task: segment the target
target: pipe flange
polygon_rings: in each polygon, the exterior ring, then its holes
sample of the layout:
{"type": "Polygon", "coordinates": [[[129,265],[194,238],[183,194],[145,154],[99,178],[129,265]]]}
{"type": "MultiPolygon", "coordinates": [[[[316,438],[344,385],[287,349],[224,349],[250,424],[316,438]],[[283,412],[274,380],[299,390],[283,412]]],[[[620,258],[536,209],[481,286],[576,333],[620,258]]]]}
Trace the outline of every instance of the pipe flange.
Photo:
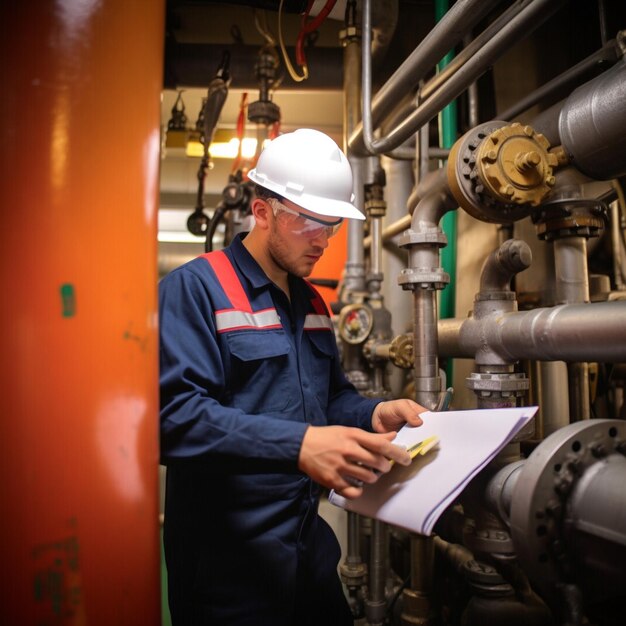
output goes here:
{"type": "Polygon", "coordinates": [[[511,291],[488,291],[475,294],[474,302],[486,302],[493,301],[500,302],[509,301],[511,302],[516,301],[516,293],[511,291]]]}
{"type": "Polygon", "coordinates": [[[404,289],[429,289],[442,290],[450,281],[450,276],[441,268],[404,268],[398,277],[398,283],[404,289]]]}
{"type": "Polygon", "coordinates": [[[558,164],[557,156],[548,152],[549,144],[543,135],[536,133],[532,127],[515,123],[510,125],[503,121],[492,121],[480,125],[471,130],[455,143],[451,150],[448,162],[448,180],[452,192],[462,208],[479,220],[495,223],[509,223],[523,218],[549,194],[555,182],[552,168],[558,164]]]}
{"type": "Polygon", "coordinates": [[[387,205],[385,201],[381,199],[374,199],[364,202],[364,209],[366,213],[369,217],[375,218],[380,217],[384,217],[386,214],[387,205]]]}
{"type": "Polygon", "coordinates": [[[619,452],[621,443],[626,439],[626,422],[620,420],[595,419],[567,425],[545,439],[532,453],[521,470],[513,491],[510,518],[510,529],[518,557],[525,571],[545,597],[558,599],[560,584],[573,580],[568,560],[564,523],[567,501],[574,487],[589,467],[610,451],[619,452]]]}
{"type": "Polygon", "coordinates": [[[482,397],[522,397],[529,387],[529,380],[524,373],[481,373],[473,372],[466,380],[466,386],[478,395],[482,397]]]}
{"type": "Polygon", "coordinates": [[[552,241],[559,238],[577,236],[589,238],[599,236],[607,222],[608,207],[605,203],[599,200],[575,198],[571,199],[557,199],[543,205],[539,210],[532,213],[532,220],[536,227],[538,238],[547,241],[552,241]]]}
{"type": "Polygon", "coordinates": [[[367,579],[367,565],[361,562],[353,564],[348,564],[344,563],[340,565],[340,574],[342,582],[349,588],[360,587],[366,583],[367,579]]]}
{"type": "Polygon", "coordinates": [[[408,247],[417,244],[431,244],[441,248],[446,246],[448,242],[446,234],[441,229],[436,229],[420,232],[408,229],[398,238],[398,247],[408,247]]]}
{"type": "Polygon", "coordinates": [[[477,554],[482,553],[487,554],[510,555],[514,553],[514,545],[511,537],[509,533],[503,530],[491,529],[473,529],[469,532],[464,533],[463,540],[466,546],[472,553],[477,554]]]}
{"type": "Polygon", "coordinates": [[[259,100],[248,104],[248,119],[252,122],[263,125],[270,125],[279,121],[281,116],[279,107],[273,102],[269,100],[259,100]]]}
{"type": "Polygon", "coordinates": [[[473,559],[470,559],[463,564],[463,574],[468,583],[474,590],[482,595],[487,595],[493,597],[508,595],[512,594],[512,587],[498,572],[493,566],[473,559]]]}

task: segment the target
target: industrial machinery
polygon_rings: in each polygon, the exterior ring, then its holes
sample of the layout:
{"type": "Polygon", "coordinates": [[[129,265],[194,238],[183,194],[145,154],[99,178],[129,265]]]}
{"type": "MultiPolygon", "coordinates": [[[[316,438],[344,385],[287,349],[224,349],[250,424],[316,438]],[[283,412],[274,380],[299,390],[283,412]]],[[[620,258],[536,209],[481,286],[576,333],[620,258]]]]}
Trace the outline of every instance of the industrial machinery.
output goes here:
{"type": "MultiPolygon", "coordinates": [[[[478,82],[501,58],[556,14],[560,20],[570,4],[564,0],[460,0],[436,4],[437,21],[393,73],[382,80],[375,70],[391,40],[401,2],[343,1],[341,40],[343,61],[344,143],[354,171],[356,203],[367,216],[366,227],[355,221],[348,225],[347,258],[333,308],[344,371],[361,393],[378,397],[411,396],[428,409],[460,408],[494,408],[538,404],[538,416],[476,477],[440,519],[428,538],[348,511],[345,554],[340,571],[357,623],[370,625],[524,626],[615,626],[624,622],[622,601],[626,598],[626,410],[624,395],[626,359],[626,210],[623,187],[626,170],[626,15],[599,1],[599,47],[496,113],[482,114],[478,82]],[[454,125],[444,114],[454,101],[463,112],[463,125],[454,125]],[[608,260],[591,268],[589,258],[601,246],[608,260]],[[454,305],[454,299],[465,301],[469,314],[454,305]],[[457,55],[440,62],[451,48],[457,55]]],[[[269,34],[263,30],[267,42],[254,72],[261,94],[248,118],[259,125],[277,121],[277,109],[270,97],[278,72],[269,34]]],[[[229,222],[227,194],[212,219],[229,222]]]]}
{"type": "Polygon", "coordinates": [[[518,434],[440,519],[432,537],[418,536],[348,513],[348,553],[341,569],[355,612],[369,624],[444,624],[483,625],[520,624],[615,625],[623,623],[623,601],[626,597],[626,503],[622,484],[626,477],[626,434],[623,369],[626,358],[626,293],[624,289],[624,202],[622,182],[626,171],[626,70],[622,30],[592,58],[609,60],[598,75],[586,81],[581,74],[587,59],[538,89],[498,117],[483,121],[474,116],[466,132],[450,144],[446,166],[438,167],[429,160],[429,121],[467,89],[470,111],[476,103],[475,81],[495,60],[564,3],[516,2],[498,12],[494,3],[456,2],[372,99],[371,0],[363,0],[361,39],[346,46],[361,47],[362,77],[345,76],[347,94],[362,93],[362,118],[344,130],[370,224],[368,238],[354,225],[338,322],[346,369],[366,393],[376,393],[392,368],[412,372],[405,389],[423,406],[435,410],[448,383],[457,389],[456,408],[493,408],[537,403],[542,409],[532,427],[518,434]],[[468,316],[439,315],[440,293],[449,288],[455,268],[442,262],[444,248],[452,244],[444,217],[459,210],[480,223],[498,225],[498,238],[485,252],[479,282],[468,316]],[[393,160],[405,158],[413,156],[415,186],[405,201],[409,213],[383,229],[376,220],[385,213],[384,193],[370,159],[379,158],[391,172],[393,160]],[[398,300],[391,288],[381,290],[383,275],[413,296],[412,321],[407,332],[393,332],[398,300]],[[612,232],[608,276],[591,276],[588,264],[591,245],[606,232],[612,232]],[[408,262],[394,278],[382,270],[381,253],[384,243],[406,249],[408,262]],[[521,114],[567,85],[570,93],[533,119],[521,114]],[[427,71],[454,45],[464,46],[451,63],[430,79],[427,71]],[[452,359],[472,359],[471,369],[464,378],[449,376],[452,359]],[[470,34],[487,12],[494,12],[484,29],[472,39],[470,34]],[[412,103],[399,113],[395,105],[409,94],[412,103]],[[534,256],[544,265],[535,271],[534,256]]]}
{"type": "MultiPolygon", "coordinates": [[[[161,0],[153,3],[71,2],[37,3],[36,20],[29,3],[5,3],[2,12],[6,97],[0,98],[5,252],[2,281],[11,296],[2,316],[6,409],[1,497],[7,506],[3,547],[9,582],[3,583],[2,616],[13,624],[156,623],[158,576],[157,396],[156,229],[161,88],[201,87],[208,97],[199,129],[205,135],[195,206],[188,225],[210,249],[217,230],[226,238],[243,229],[253,192],[241,169],[223,177],[211,208],[206,205],[208,151],[225,98],[235,85],[260,93],[247,110],[262,142],[282,116],[273,91],[294,86],[279,69],[276,43],[264,26],[261,50],[233,28],[231,45],[173,41],[178,8],[189,4],[192,20],[214,22],[222,5],[312,16],[292,41],[301,69],[299,89],[342,90],[344,147],[353,168],[355,202],[368,219],[347,224],[346,262],[328,284],[340,279],[333,310],[344,370],[363,395],[412,398],[430,410],[538,405],[537,415],[464,490],[426,537],[348,512],[341,576],[358,626],[617,626],[626,623],[626,11],[621,0],[295,0],[220,2],[161,0]],[[332,21],[338,28],[334,46],[315,46],[315,28],[322,32],[332,21]]],[[[174,105],[180,127],[185,109],[174,105]]]]}

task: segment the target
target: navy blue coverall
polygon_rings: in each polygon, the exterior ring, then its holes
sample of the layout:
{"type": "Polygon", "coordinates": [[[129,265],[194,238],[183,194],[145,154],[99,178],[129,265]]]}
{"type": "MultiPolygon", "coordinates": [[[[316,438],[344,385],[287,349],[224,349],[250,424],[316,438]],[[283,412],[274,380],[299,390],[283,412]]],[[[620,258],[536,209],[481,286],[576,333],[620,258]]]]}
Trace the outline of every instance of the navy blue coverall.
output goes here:
{"type": "Polygon", "coordinates": [[[333,532],[317,514],[320,487],[297,469],[301,441],[308,425],[353,425],[371,431],[371,415],[378,400],[362,398],[341,371],[332,325],[323,301],[308,281],[289,275],[291,301],[266,275],[237,237],[227,249],[204,255],[174,270],[161,281],[159,292],[160,332],[161,462],[167,467],[164,539],[172,620],[176,626],[228,625],[245,626],[341,626],[353,624],[336,571],[341,552],[333,532]]]}

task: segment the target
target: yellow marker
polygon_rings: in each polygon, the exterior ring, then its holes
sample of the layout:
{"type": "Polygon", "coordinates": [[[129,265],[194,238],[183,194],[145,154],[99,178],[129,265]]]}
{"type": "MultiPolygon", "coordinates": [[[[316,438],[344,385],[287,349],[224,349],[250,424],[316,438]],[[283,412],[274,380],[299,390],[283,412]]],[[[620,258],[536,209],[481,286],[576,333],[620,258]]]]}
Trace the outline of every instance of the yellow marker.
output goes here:
{"type": "MultiPolygon", "coordinates": [[[[406,449],[412,459],[419,455],[424,455],[436,446],[439,442],[438,436],[434,435],[427,438],[412,445],[406,449]]],[[[390,462],[393,466],[394,461],[390,459],[390,462]]]]}

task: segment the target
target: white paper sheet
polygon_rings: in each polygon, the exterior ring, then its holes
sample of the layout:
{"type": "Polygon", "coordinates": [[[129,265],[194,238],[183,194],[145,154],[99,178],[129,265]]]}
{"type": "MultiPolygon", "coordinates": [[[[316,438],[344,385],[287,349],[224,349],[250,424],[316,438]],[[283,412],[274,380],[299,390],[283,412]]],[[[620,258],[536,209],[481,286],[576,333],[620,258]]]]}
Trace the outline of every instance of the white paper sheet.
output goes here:
{"type": "Polygon", "coordinates": [[[469,482],[514,436],[525,425],[532,419],[538,407],[453,411],[437,413],[429,412],[421,414],[424,424],[419,427],[406,426],[399,431],[394,443],[407,447],[432,435],[439,436],[439,446],[423,456],[418,456],[409,467],[396,465],[373,485],[364,485],[363,494],[357,499],[347,500],[333,491],[329,494],[329,501],[346,509],[399,526],[414,532],[427,535],[431,534],[433,526],[443,512],[457,497],[469,482]]]}

